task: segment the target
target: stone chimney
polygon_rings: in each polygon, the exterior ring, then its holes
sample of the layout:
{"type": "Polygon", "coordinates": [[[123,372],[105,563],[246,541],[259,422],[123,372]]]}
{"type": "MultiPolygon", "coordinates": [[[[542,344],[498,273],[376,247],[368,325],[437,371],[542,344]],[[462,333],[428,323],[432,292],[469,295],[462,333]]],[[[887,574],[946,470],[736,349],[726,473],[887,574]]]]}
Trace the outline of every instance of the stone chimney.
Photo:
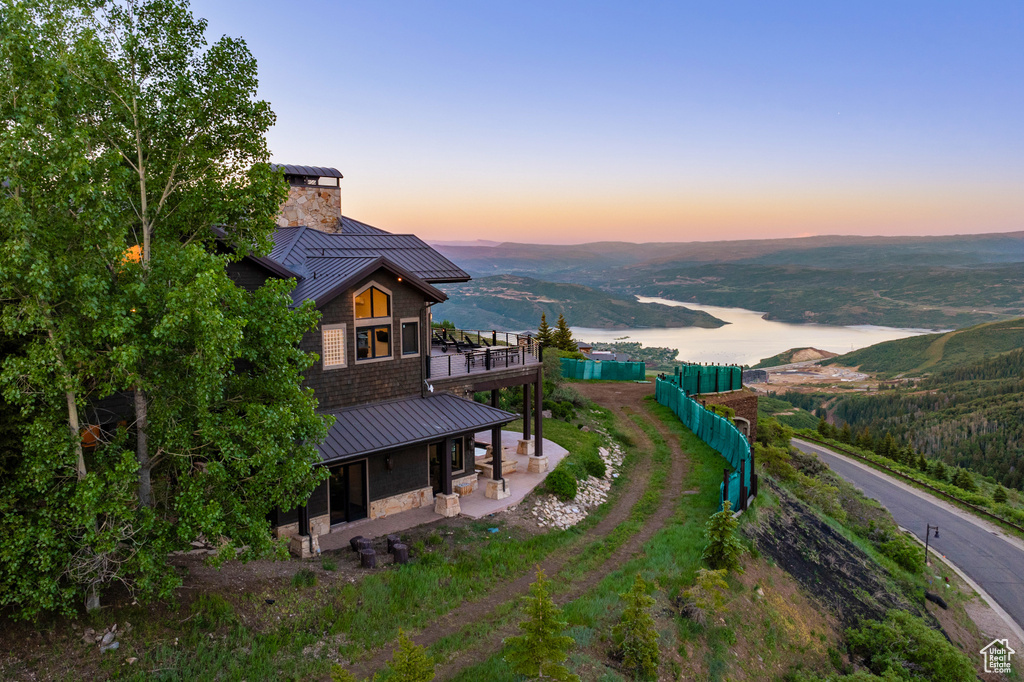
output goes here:
{"type": "Polygon", "coordinates": [[[282,206],[277,221],[279,227],[305,226],[325,232],[341,232],[341,204],[340,185],[341,173],[334,168],[290,165],[277,165],[276,168],[284,170],[285,176],[289,183],[289,196],[282,206]]]}

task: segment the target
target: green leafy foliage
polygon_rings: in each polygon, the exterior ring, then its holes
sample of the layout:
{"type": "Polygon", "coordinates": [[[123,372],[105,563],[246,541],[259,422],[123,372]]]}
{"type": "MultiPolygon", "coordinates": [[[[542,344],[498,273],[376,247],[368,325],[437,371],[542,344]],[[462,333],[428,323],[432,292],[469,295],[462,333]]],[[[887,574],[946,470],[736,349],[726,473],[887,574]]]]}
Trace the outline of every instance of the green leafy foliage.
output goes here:
{"type": "Polygon", "coordinates": [[[846,634],[851,653],[862,658],[873,673],[880,675],[895,675],[898,679],[929,680],[948,682],[967,682],[977,679],[973,662],[946,640],[941,633],[928,627],[921,619],[902,611],[893,611],[887,614],[885,621],[865,621],[860,628],[848,630],[846,634]]]}
{"type": "Polygon", "coordinates": [[[570,473],[567,467],[557,466],[545,477],[545,486],[549,492],[564,501],[569,501],[575,499],[578,490],[578,486],[576,477],[570,473]]]}
{"type": "Polygon", "coordinates": [[[629,591],[620,595],[626,604],[619,622],[613,630],[613,636],[622,658],[623,666],[640,679],[654,678],[657,674],[659,657],[658,634],[650,611],[656,601],[647,594],[649,587],[638,573],[629,591]]]}
{"type": "Polygon", "coordinates": [[[881,543],[877,546],[882,554],[891,559],[909,573],[920,574],[924,568],[923,552],[920,547],[901,534],[892,539],[881,543]]]}
{"type": "Polygon", "coordinates": [[[722,511],[712,514],[705,527],[705,536],[707,543],[703,551],[702,558],[712,569],[740,570],[739,558],[744,550],[742,544],[736,536],[736,530],[740,522],[731,513],[731,501],[725,500],[722,511]]]}
{"type": "Polygon", "coordinates": [[[542,569],[538,568],[535,581],[531,586],[526,608],[527,620],[522,621],[519,626],[523,634],[508,638],[505,659],[511,664],[513,671],[527,676],[531,679],[540,678],[578,682],[579,678],[569,672],[563,664],[574,643],[572,637],[562,634],[568,625],[562,618],[561,610],[555,605],[548,592],[549,583],[542,569]]]}
{"type": "Polygon", "coordinates": [[[265,135],[275,118],[267,103],[256,98],[256,64],[243,41],[224,37],[208,45],[205,21],[194,19],[184,2],[143,0],[118,2],[4,2],[0,15],[0,122],[0,174],[11,187],[0,198],[0,329],[20,346],[0,367],[0,390],[25,419],[19,454],[5,458],[5,481],[0,493],[0,535],[11,540],[0,549],[0,603],[26,619],[48,609],[69,613],[88,596],[92,604],[105,585],[121,583],[139,600],[169,595],[181,580],[167,562],[168,553],[202,536],[219,542],[217,563],[283,552],[268,532],[267,514],[275,507],[292,508],[321,480],[313,444],[326,433],[311,392],[300,387],[301,373],[313,360],[298,348],[299,339],[319,320],[313,307],[289,308],[290,281],[273,281],[251,294],[235,286],[225,270],[232,260],[269,251],[278,206],[288,191],[282,177],[268,167],[265,135]],[[94,406],[105,397],[119,398],[127,409],[104,418],[94,406]],[[88,426],[98,441],[84,449],[80,433],[88,426]]]}

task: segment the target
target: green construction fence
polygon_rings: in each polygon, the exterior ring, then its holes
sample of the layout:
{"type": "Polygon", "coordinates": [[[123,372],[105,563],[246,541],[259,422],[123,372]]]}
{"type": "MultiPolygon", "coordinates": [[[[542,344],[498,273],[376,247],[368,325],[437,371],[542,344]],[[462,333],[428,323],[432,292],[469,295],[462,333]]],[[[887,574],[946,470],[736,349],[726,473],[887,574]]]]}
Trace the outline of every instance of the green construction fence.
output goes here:
{"type": "Polygon", "coordinates": [[[627,362],[580,360],[569,358],[561,358],[561,373],[564,378],[583,380],[598,380],[641,381],[645,380],[646,372],[646,365],[641,362],[627,362]]]}

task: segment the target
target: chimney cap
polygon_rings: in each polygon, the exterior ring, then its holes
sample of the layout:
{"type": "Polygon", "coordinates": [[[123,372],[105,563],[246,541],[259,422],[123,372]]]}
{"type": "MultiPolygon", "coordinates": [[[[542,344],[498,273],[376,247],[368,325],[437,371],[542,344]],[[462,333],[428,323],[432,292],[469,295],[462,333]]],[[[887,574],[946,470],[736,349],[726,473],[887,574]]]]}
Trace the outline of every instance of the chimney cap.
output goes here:
{"type": "Polygon", "coordinates": [[[286,175],[313,177],[320,177],[343,178],[343,176],[336,168],[285,164],[271,164],[271,169],[275,171],[283,169],[286,175]]]}

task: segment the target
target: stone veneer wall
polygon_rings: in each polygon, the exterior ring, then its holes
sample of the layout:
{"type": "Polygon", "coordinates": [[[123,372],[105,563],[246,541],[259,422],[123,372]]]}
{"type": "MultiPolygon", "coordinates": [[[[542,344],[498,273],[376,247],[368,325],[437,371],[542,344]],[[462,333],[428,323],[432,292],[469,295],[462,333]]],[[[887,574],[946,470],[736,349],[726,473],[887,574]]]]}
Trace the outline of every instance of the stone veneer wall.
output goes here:
{"type": "Polygon", "coordinates": [[[325,232],[338,232],[341,228],[341,196],[339,187],[330,187],[291,185],[289,189],[288,198],[282,206],[276,223],[280,227],[306,226],[325,232]]]}
{"type": "MultiPolygon", "coordinates": [[[[324,514],[310,519],[311,530],[314,535],[322,535],[330,532],[330,518],[329,514],[324,514]]],[[[276,538],[281,538],[298,536],[298,522],[295,522],[274,528],[273,533],[276,538]]]]}
{"type": "Polygon", "coordinates": [[[758,395],[747,389],[743,390],[713,394],[707,394],[692,396],[697,400],[709,404],[718,404],[727,406],[735,410],[736,417],[746,419],[750,424],[749,440],[752,444],[756,440],[757,430],[758,395]]]}
{"type": "Polygon", "coordinates": [[[369,512],[369,519],[382,518],[415,508],[433,506],[434,500],[432,487],[427,487],[371,502],[369,512]]]}
{"type": "Polygon", "coordinates": [[[468,484],[471,486],[470,493],[477,491],[479,476],[474,469],[471,474],[453,479],[453,491],[458,485],[468,484]]]}

